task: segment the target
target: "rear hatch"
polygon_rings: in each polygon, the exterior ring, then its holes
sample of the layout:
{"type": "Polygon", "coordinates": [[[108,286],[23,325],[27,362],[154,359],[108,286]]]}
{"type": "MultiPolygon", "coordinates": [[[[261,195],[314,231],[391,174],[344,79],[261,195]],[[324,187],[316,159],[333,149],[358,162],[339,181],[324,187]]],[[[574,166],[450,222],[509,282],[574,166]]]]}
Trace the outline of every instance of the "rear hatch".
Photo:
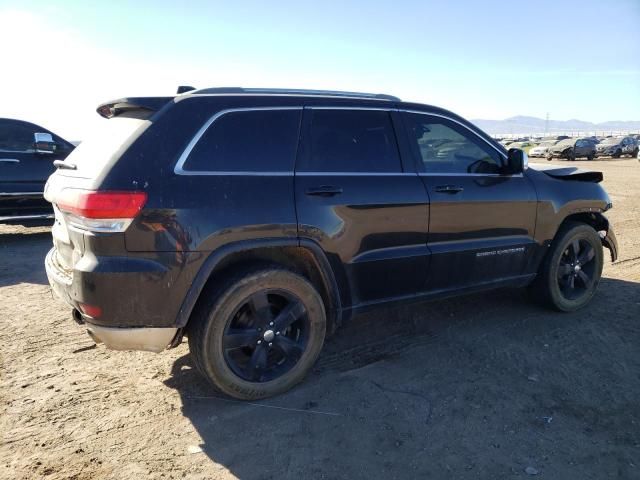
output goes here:
{"type": "MultiPolygon", "coordinates": [[[[52,230],[52,234],[55,251],[52,260],[57,268],[68,273],[85,252],[85,241],[87,236],[100,235],[121,231],[129,225],[117,218],[105,218],[100,212],[96,212],[96,200],[100,208],[112,208],[108,211],[112,217],[121,216],[114,209],[114,196],[106,197],[110,204],[105,204],[105,196],[95,198],[101,191],[100,186],[110,170],[131,145],[151,124],[150,118],[154,112],[151,106],[165,105],[169,99],[163,97],[161,102],[159,98],[149,99],[141,106],[126,99],[108,103],[98,107],[98,113],[109,119],[104,121],[101,126],[84,139],[65,160],[57,163],[57,169],[49,178],[45,187],[45,199],[54,205],[55,220],[52,230]],[[87,202],[91,202],[91,209],[87,209],[87,202]]],[[[121,202],[117,206],[123,206],[121,196],[115,200],[121,202]]]]}

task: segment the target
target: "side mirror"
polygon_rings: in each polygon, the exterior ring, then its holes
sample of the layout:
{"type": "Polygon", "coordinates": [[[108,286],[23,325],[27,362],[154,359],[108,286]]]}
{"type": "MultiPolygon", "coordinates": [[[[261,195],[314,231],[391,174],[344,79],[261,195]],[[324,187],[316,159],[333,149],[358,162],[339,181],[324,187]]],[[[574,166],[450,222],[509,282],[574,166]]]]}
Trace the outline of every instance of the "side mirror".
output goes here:
{"type": "Polygon", "coordinates": [[[41,154],[51,154],[55,153],[56,148],[56,144],[53,139],[52,135],[49,133],[34,133],[34,138],[35,152],[41,154]]]}
{"type": "Polygon", "coordinates": [[[507,163],[506,168],[509,174],[517,174],[522,173],[528,166],[528,157],[526,153],[522,150],[516,148],[512,148],[508,150],[507,163]]]}

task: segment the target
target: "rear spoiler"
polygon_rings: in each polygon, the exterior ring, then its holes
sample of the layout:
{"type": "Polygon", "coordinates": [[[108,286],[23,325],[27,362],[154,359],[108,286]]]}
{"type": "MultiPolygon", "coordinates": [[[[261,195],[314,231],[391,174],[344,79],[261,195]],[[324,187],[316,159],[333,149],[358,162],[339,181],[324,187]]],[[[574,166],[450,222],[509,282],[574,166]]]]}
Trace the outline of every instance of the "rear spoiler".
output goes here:
{"type": "Polygon", "coordinates": [[[132,97],[130,98],[124,98],[104,103],[98,106],[96,110],[98,114],[107,119],[120,116],[144,119],[149,118],[152,114],[160,109],[175,97],[132,97]]]}

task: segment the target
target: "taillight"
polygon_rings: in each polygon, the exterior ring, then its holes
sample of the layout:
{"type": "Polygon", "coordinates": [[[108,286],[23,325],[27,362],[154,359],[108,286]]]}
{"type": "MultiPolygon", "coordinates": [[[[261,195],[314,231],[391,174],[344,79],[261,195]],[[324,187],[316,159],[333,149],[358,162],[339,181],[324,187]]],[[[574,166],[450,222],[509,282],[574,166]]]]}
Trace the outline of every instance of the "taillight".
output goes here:
{"type": "Polygon", "coordinates": [[[65,219],[69,226],[92,232],[124,232],[143,207],[147,199],[147,194],[143,192],[107,191],[91,191],[70,188],[62,190],[55,202],[59,210],[65,215],[65,219]]]}

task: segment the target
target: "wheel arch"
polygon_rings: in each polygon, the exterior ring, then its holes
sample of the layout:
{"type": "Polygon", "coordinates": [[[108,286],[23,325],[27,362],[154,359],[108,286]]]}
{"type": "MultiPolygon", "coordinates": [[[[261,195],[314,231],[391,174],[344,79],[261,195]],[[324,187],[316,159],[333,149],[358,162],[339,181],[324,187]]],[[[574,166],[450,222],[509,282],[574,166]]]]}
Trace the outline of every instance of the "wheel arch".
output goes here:
{"type": "Polygon", "coordinates": [[[592,226],[599,235],[601,239],[603,246],[610,250],[611,258],[613,263],[617,260],[618,252],[617,242],[609,221],[602,212],[595,211],[593,212],[581,212],[573,213],[565,217],[558,227],[558,228],[554,237],[569,223],[583,223],[592,226]]]}
{"type": "Polygon", "coordinates": [[[332,332],[341,324],[343,311],[340,295],[340,291],[330,264],[323,251],[312,242],[301,242],[295,239],[269,239],[237,242],[226,246],[210,254],[201,267],[184,299],[176,319],[176,326],[184,330],[188,327],[189,321],[203,292],[212,284],[225,278],[242,269],[263,266],[280,266],[301,275],[311,282],[318,291],[323,301],[327,315],[327,333],[332,332]]]}

